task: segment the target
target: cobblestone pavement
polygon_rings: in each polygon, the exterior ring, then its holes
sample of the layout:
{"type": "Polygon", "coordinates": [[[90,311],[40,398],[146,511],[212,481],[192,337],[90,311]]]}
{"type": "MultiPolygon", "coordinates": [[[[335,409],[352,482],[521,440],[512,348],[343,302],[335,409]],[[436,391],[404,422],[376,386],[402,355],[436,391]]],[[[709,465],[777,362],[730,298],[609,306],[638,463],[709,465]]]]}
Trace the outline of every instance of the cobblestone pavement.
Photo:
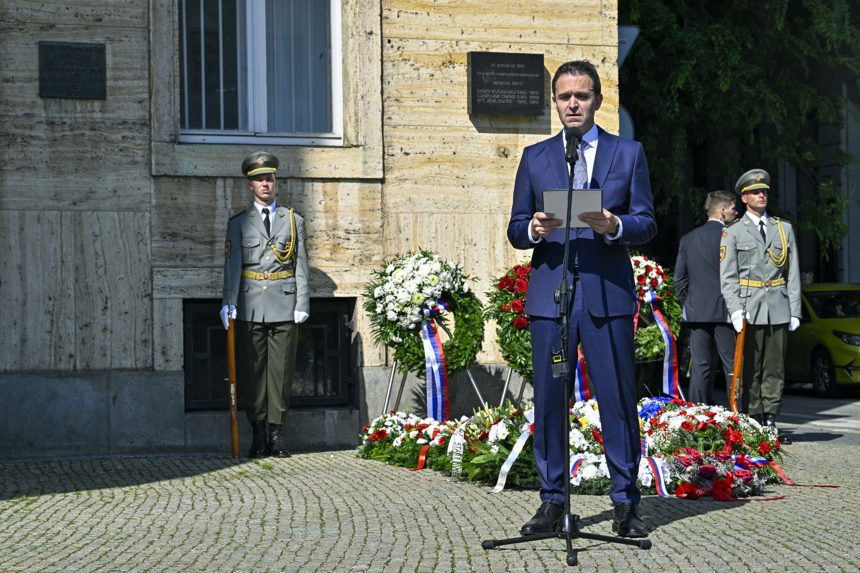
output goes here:
{"type": "MultiPolygon", "coordinates": [[[[416,472],[356,458],[352,451],[299,454],[285,460],[236,461],[214,455],[125,457],[44,461],[7,461],[0,464],[0,571],[208,571],[405,571],[460,572],[557,571],[566,570],[564,541],[553,539],[485,551],[480,541],[514,535],[538,504],[535,491],[510,491],[491,495],[487,486],[452,481],[435,471],[416,472]]],[[[815,442],[790,445],[784,467],[796,484],[839,484],[839,489],[774,486],[769,495],[786,495],[784,500],[736,503],[644,497],[641,509],[653,530],[651,550],[587,540],[576,540],[580,571],[621,572],[751,570],[757,572],[860,571],[860,550],[857,543],[858,465],[857,445],[815,442]]],[[[606,497],[574,496],[574,512],[582,516],[582,531],[611,535],[609,502],[606,497]]]]}

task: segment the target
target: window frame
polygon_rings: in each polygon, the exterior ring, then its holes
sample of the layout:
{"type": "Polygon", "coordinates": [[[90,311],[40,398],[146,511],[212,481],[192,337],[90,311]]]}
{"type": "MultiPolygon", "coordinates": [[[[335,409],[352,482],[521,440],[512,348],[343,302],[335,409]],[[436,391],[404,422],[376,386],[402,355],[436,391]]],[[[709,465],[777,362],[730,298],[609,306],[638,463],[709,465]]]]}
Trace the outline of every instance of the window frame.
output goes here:
{"type": "MultiPolygon", "coordinates": [[[[267,70],[267,41],[264,3],[246,0],[248,11],[245,20],[245,31],[246,43],[243,51],[248,63],[255,63],[247,66],[247,101],[252,103],[248,118],[249,130],[179,129],[178,139],[179,143],[234,143],[239,144],[252,143],[260,145],[293,145],[338,146],[343,145],[343,80],[341,0],[329,0],[329,24],[331,60],[331,94],[330,109],[332,121],[332,131],[328,133],[289,133],[275,132],[271,134],[259,128],[266,126],[268,121],[268,103],[267,84],[260,81],[260,70],[267,70]]],[[[186,0],[186,7],[193,0],[186,0]]]]}
{"type": "MultiPolygon", "coordinates": [[[[287,144],[265,139],[265,148],[280,158],[279,176],[328,180],[383,180],[381,0],[340,0],[339,14],[341,45],[340,73],[342,78],[341,115],[342,142],[338,145],[301,144],[293,140],[287,144]]],[[[179,0],[154,0],[150,4],[150,62],[152,93],[150,104],[151,148],[151,175],[156,176],[239,177],[236,163],[247,154],[260,148],[261,144],[243,137],[236,143],[188,142],[180,141],[179,108],[179,0]]]]}

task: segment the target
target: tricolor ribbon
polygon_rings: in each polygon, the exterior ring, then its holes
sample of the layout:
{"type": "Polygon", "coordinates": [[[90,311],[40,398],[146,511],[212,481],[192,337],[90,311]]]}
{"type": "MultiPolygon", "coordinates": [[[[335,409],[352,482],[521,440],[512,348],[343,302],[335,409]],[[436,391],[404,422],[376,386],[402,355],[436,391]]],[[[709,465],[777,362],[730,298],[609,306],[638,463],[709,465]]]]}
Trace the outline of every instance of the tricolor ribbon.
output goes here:
{"type": "Polygon", "coordinates": [[[655,489],[660,497],[672,497],[667,488],[666,484],[666,480],[669,474],[669,468],[667,462],[662,458],[651,456],[642,456],[640,464],[645,463],[648,471],[644,472],[640,472],[640,480],[645,487],[650,486],[650,477],[653,476],[655,489]]]}
{"type": "Polygon", "coordinates": [[[511,468],[521,452],[531,434],[531,425],[534,419],[534,410],[530,409],[524,413],[527,421],[521,427],[521,432],[510,453],[500,469],[499,475],[495,487],[490,491],[493,493],[499,493],[504,489],[507,478],[511,468]]]}
{"type": "Polygon", "coordinates": [[[574,397],[574,401],[587,401],[592,397],[589,389],[589,383],[584,355],[583,356],[581,345],[577,347],[578,357],[575,378],[574,397]]]}
{"type": "Polygon", "coordinates": [[[656,323],[662,334],[665,346],[663,373],[663,393],[672,397],[683,399],[683,395],[680,389],[678,373],[678,362],[675,338],[669,326],[668,322],[656,303],[661,301],[660,297],[650,289],[644,294],[644,300],[649,303],[656,323]]]}
{"type": "Polygon", "coordinates": [[[571,458],[570,463],[569,475],[572,485],[577,486],[581,483],[581,477],[579,477],[579,470],[586,458],[584,454],[576,454],[571,458]]]}
{"type": "Polygon", "coordinates": [[[789,486],[802,487],[837,488],[841,486],[830,484],[797,484],[790,480],[781,467],[775,462],[762,457],[753,458],[743,454],[735,454],[733,457],[735,463],[735,467],[739,469],[748,469],[752,467],[760,467],[764,466],[771,467],[784,483],[789,486]]]}
{"type": "Polygon", "coordinates": [[[442,342],[434,319],[435,315],[447,310],[446,305],[441,302],[431,308],[424,308],[421,330],[421,335],[425,356],[426,380],[427,417],[439,421],[449,420],[448,390],[448,377],[446,361],[442,342]]]}

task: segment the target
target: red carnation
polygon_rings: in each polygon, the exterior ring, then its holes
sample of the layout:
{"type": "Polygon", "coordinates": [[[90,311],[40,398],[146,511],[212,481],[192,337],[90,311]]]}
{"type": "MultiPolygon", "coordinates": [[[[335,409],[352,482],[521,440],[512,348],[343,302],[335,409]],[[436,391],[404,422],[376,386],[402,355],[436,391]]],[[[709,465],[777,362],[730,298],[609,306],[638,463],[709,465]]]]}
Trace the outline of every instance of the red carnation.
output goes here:
{"type": "Polygon", "coordinates": [[[649,265],[645,265],[644,269],[646,274],[649,274],[654,270],[653,267],[649,265]]]}
{"type": "Polygon", "coordinates": [[[500,279],[497,286],[498,290],[510,290],[513,285],[513,281],[510,277],[506,275],[500,279]]]}
{"type": "Polygon", "coordinates": [[[518,278],[525,279],[529,275],[530,271],[530,267],[517,265],[513,268],[515,273],[518,278]]]}
{"type": "Polygon", "coordinates": [[[528,281],[520,278],[514,282],[513,290],[518,293],[523,293],[527,292],[528,288],[528,281]]]}
{"type": "Polygon", "coordinates": [[[523,329],[527,327],[529,323],[527,319],[526,318],[521,316],[517,316],[514,320],[513,324],[515,328],[519,329],[523,329]]]}
{"type": "Polygon", "coordinates": [[[693,423],[688,420],[687,420],[683,422],[682,421],[681,428],[688,432],[692,432],[694,428],[693,423]]]}
{"type": "Polygon", "coordinates": [[[504,304],[501,306],[501,310],[504,312],[510,312],[511,308],[512,307],[508,304],[504,304]]]}
{"type": "Polygon", "coordinates": [[[717,474],[717,469],[714,465],[710,464],[704,464],[700,466],[698,472],[700,476],[706,479],[710,479],[714,478],[717,474]]]}
{"type": "Polygon", "coordinates": [[[529,424],[529,432],[532,434],[534,434],[534,424],[533,422],[529,424]]]}
{"type": "Polygon", "coordinates": [[[513,312],[520,313],[524,310],[524,304],[522,300],[518,299],[511,300],[510,308],[513,312]]]}
{"type": "Polygon", "coordinates": [[[771,447],[769,443],[765,442],[761,442],[758,449],[759,453],[766,456],[770,453],[771,449],[771,447]]]}
{"type": "Polygon", "coordinates": [[[736,469],[734,472],[734,476],[740,479],[745,482],[751,482],[754,477],[751,471],[744,469],[736,469]]]}
{"type": "Polygon", "coordinates": [[[652,278],[650,283],[652,288],[656,288],[658,286],[658,282],[656,278],[652,278]]]}
{"type": "Polygon", "coordinates": [[[644,285],[646,283],[646,279],[645,275],[639,275],[636,280],[640,285],[644,285]]]}

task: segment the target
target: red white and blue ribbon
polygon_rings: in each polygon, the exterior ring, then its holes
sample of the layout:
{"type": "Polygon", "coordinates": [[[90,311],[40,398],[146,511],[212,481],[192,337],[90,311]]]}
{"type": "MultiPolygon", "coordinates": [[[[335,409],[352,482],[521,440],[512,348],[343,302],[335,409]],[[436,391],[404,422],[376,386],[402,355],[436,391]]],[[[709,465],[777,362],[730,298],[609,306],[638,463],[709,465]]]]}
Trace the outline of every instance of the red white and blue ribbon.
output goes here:
{"type": "Polygon", "coordinates": [[[422,319],[421,334],[425,356],[427,417],[439,421],[449,420],[448,387],[448,377],[446,361],[442,342],[434,319],[435,315],[447,310],[445,304],[441,302],[432,308],[425,308],[423,312],[425,318],[422,319]]]}
{"type": "Polygon", "coordinates": [[[569,475],[574,486],[575,485],[579,485],[580,480],[576,479],[579,473],[579,470],[587,457],[583,454],[576,454],[571,458],[570,463],[569,475]]]}
{"type": "Polygon", "coordinates": [[[678,361],[675,337],[670,328],[667,320],[657,305],[661,300],[659,296],[650,289],[644,294],[644,300],[649,303],[656,323],[662,334],[665,346],[663,373],[663,393],[674,398],[684,398],[680,388],[678,372],[678,361]]]}
{"type": "Polygon", "coordinates": [[[666,484],[666,480],[669,474],[668,464],[664,459],[652,456],[643,456],[640,463],[646,464],[648,471],[643,475],[640,471],[640,480],[644,486],[648,486],[649,477],[653,475],[655,488],[659,497],[674,497],[668,491],[666,484]]]}
{"type": "Polygon", "coordinates": [[[534,419],[534,410],[530,409],[524,413],[527,421],[521,427],[521,432],[510,453],[500,469],[496,485],[491,491],[493,493],[499,493],[504,489],[507,477],[513,464],[520,454],[531,434],[531,425],[534,419]]]}
{"type": "Polygon", "coordinates": [[[589,389],[589,383],[585,360],[582,351],[581,346],[577,346],[577,352],[578,356],[575,376],[574,397],[574,401],[587,401],[592,397],[589,389]]]}

